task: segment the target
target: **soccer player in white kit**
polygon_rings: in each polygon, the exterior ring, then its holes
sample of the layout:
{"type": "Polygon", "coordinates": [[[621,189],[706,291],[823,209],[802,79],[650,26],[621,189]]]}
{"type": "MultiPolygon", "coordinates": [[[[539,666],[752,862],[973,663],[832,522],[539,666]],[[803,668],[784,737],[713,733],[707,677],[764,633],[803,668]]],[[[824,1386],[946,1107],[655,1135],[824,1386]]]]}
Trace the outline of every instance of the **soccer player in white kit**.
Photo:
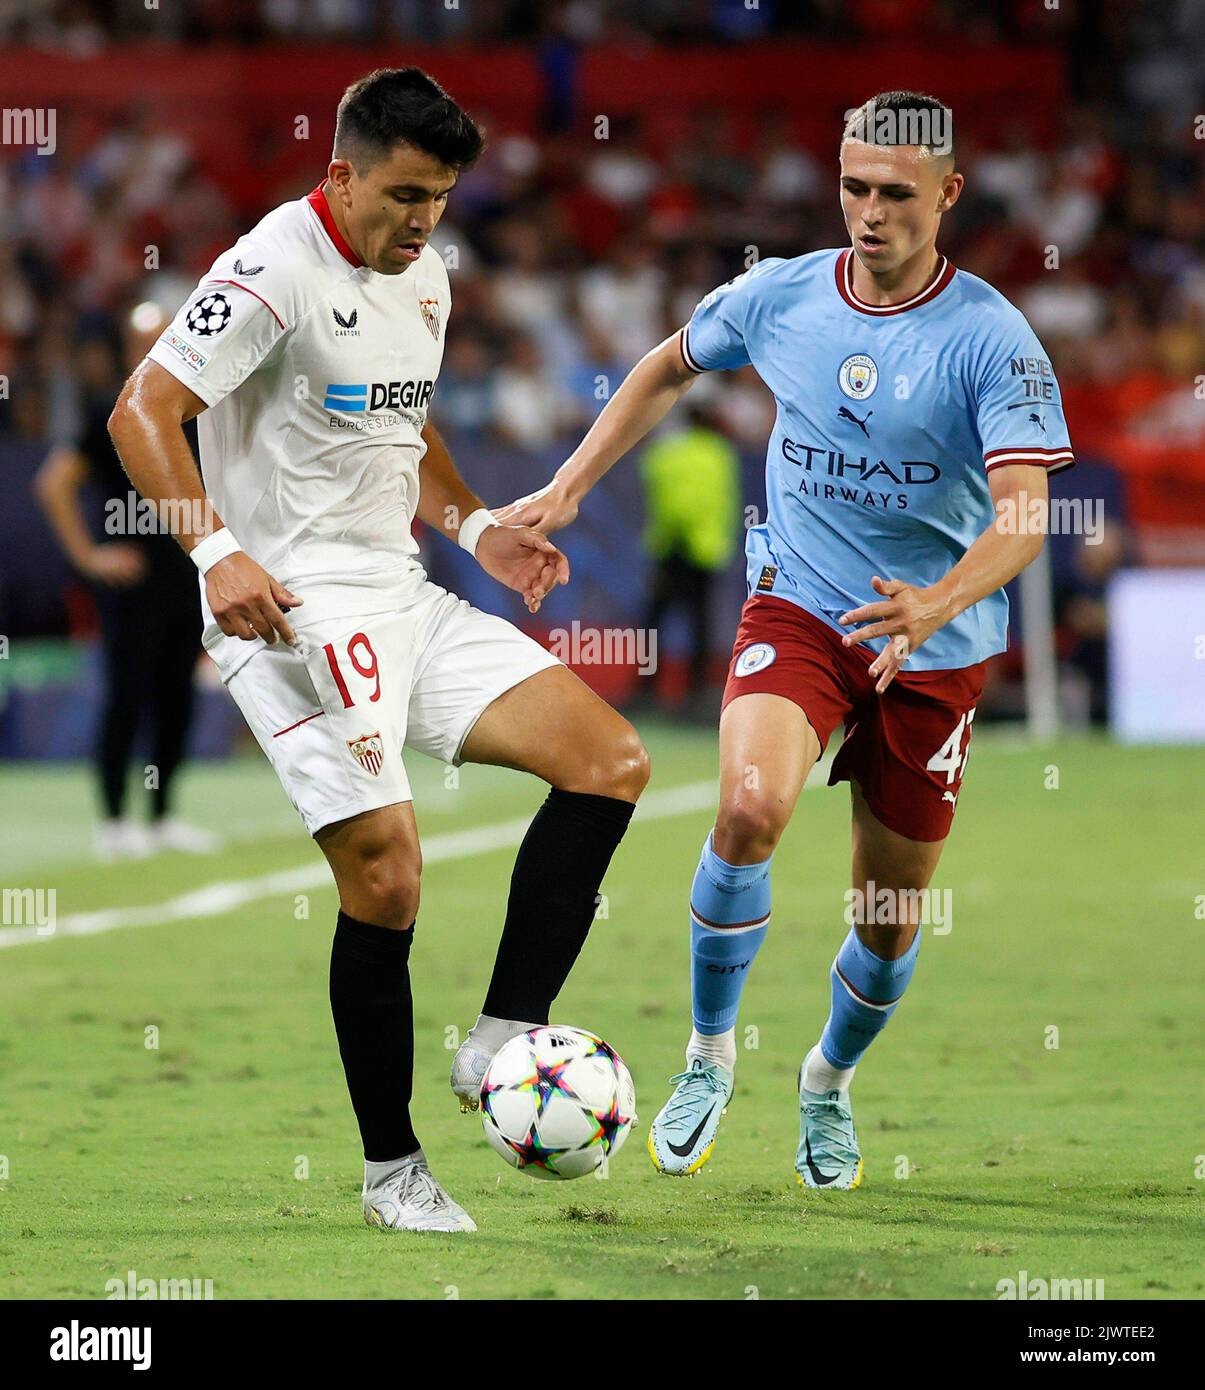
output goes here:
{"type": "Polygon", "coordinates": [[[330,998],[342,1061],[365,1152],[364,1213],[369,1224],[397,1229],[474,1230],[474,1222],[433,1178],[409,1118],[414,1046],[408,959],[418,907],[421,855],[402,745],[455,764],[467,761],[519,768],[551,784],[516,858],[501,941],[481,1015],[453,1063],[452,1084],[463,1110],[476,1107],[481,1079],[494,1052],[512,1036],[544,1022],[593,921],[599,886],[649,775],[648,757],[633,727],[531,638],[427,580],[410,530],[415,516],[472,552],[488,574],[521,594],[531,612],[568,571],[566,558],[537,530],[500,525],[461,479],[428,415],[451,309],[447,270],[428,240],[458,179],[483,148],[481,130],[433,80],[411,68],[378,70],[352,84],[341,99],[327,177],[308,196],[278,207],[217,260],[127,383],[109,426],[129,476],[144,498],[176,504],[174,531],[200,572],[206,648],[333,873],[341,900],[331,957],[330,998]],[[198,475],[181,426],[198,416],[202,478],[198,475]]]}

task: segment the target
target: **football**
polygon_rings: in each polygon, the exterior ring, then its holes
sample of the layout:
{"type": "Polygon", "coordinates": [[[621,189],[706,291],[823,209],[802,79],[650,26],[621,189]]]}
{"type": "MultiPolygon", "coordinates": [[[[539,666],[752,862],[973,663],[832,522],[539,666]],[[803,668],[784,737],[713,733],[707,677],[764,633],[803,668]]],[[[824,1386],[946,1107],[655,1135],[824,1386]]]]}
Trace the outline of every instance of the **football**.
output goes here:
{"type": "Polygon", "coordinates": [[[625,1064],[613,1048],[591,1032],[571,1027],[547,1026],[529,1031],[510,1040],[495,1055],[481,1085],[481,1113],[487,1141],[510,1165],[540,1179],[574,1179],[595,1171],[621,1148],[636,1117],[635,1085],[625,1064]]]}

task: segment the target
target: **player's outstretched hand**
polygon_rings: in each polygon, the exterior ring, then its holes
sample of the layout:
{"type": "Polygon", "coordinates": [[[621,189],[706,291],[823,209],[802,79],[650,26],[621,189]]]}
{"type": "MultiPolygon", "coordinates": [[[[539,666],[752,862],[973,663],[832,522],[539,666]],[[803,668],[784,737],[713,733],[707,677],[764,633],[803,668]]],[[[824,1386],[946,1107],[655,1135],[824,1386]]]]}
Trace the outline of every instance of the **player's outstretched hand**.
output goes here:
{"type": "Polygon", "coordinates": [[[877,677],[876,692],[883,693],[914,651],[951,617],[946,600],[932,588],[919,588],[897,580],[884,580],[877,575],[872,578],[872,586],[886,601],[867,604],[840,615],[839,621],[842,626],[865,621],[867,625],[847,633],[841,640],[848,647],[887,635],[891,639],[867,669],[872,677],[877,677]]]}
{"type": "Polygon", "coordinates": [[[567,583],[570,575],[569,563],[563,553],[539,531],[526,526],[499,525],[485,528],[477,543],[476,558],[486,572],[501,583],[521,594],[530,612],[536,614],[543,599],[557,583],[567,583]]]}
{"type": "Polygon", "coordinates": [[[578,511],[578,502],[568,495],[562,486],[555,479],[543,488],[492,512],[496,520],[507,526],[522,526],[536,528],[546,534],[569,524],[576,518],[578,511]]]}
{"type": "Polygon", "coordinates": [[[260,637],[269,644],[275,643],[278,635],[291,646],[297,646],[297,636],[281,608],[299,606],[304,602],[280,584],[244,552],[237,551],[213,565],[205,575],[207,601],[218,625],[226,635],[250,641],[260,637]]]}

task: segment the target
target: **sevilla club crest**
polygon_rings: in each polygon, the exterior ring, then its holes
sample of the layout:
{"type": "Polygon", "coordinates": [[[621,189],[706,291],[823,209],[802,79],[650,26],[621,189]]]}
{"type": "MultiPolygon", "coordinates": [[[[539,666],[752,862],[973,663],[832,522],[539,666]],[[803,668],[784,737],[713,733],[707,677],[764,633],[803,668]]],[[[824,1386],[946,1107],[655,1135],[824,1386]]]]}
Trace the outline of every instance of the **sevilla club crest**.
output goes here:
{"type": "Polygon", "coordinates": [[[379,731],[349,741],[347,746],[359,764],[374,776],[379,774],[383,763],[383,743],[379,731]]]}
{"type": "Polygon", "coordinates": [[[431,298],[419,300],[420,307],[424,321],[433,337],[438,341],[440,328],[440,312],[438,300],[431,298]]]}

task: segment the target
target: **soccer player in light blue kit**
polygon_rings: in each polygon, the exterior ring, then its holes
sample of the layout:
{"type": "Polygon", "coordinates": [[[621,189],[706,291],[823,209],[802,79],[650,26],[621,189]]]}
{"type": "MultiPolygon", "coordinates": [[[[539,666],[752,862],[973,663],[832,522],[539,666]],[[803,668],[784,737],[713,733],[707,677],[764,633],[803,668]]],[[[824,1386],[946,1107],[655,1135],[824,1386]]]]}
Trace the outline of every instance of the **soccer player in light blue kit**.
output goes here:
{"type": "Polygon", "coordinates": [[[855,1067],[901,1001],[917,963],[922,903],[954,815],[986,660],[1006,648],[1008,605],[1002,588],[1041,550],[1048,473],[1074,462],[1057,385],[1045,352],[1021,313],[987,283],[954,267],[935,247],[941,220],[961,194],[948,107],[917,93],[891,91],[851,114],[840,147],[840,195],[851,246],[762,262],[702,299],[687,326],[642,359],[549,486],[499,513],[502,519],[548,530],[572,521],[583,494],[657,423],[701,372],[754,366],[777,400],[777,416],[767,453],[768,519],[748,532],[748,599],[734,646],[720,723],[721,787],[717,819],[702,851],[690,897],[693,1023],[684,1070],[650,1131],[649,1150],[660,1172],[691,1175],[707,1160],[733,1089],[738,1000],[771,918],[770,862],[807,776],[839,722],[846,730],[828,781],[852,784],[852,925],[830,969],[830,1016],[798,1072],[801,1126],[795,1173],[809,1187],[855,1188],[864,1168],[848,1099],[855,1067]]]}

